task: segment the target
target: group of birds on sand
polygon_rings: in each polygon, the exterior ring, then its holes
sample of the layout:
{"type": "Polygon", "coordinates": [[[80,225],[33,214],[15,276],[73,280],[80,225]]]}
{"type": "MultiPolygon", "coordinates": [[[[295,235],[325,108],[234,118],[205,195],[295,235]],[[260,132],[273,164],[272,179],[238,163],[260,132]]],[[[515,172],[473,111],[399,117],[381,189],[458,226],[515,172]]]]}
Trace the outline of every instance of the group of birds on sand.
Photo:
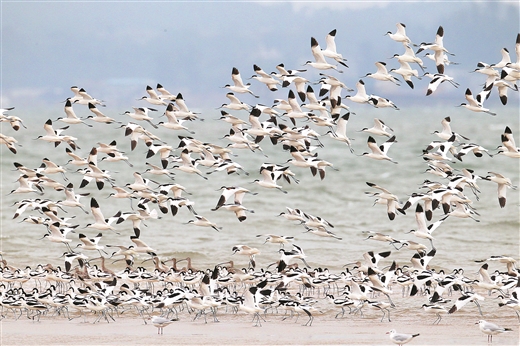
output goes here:
{"type": "MultiPolygon", "coordinates": [[[[312,326],[317,298],[312,296],[322,289],[324,297],[344,314],[346,309],[361,314],[364,307],[375,308],[390,320],[392,285],[402,286],[404,296],[425,295],[429,297],[423,309],[438,316],[434,323],[439,323],[443,313],[452,314],[468,303],[485,299],[474,290],[500,292],[502,306],[511,307],[519,317],[520,273],[513,258],[493,255],[486,260],[506,263],[507,271],[487,272],[487,263],[481,267],[478,279],[467,278],[460,268],[449,274],[432,269],[430,263],[437,252],[432,234],[447,218],[470,218],[477,221],[479,215],[465,189],[479,200],[478,179],[498,184],[498,206],[506,208],[506,191],[517,187],[496,168],[482,176],[465,167],[460,173],[449,165],[463,160],[471,152],[475,157],[501,155],[511,159],[520,157],[510,126],[497,136],[495,153],[452,131],[450,116],[442,120],[442,130],[434,133],[441,139],[427,144],[422,156],[429,172],[445,182],[424,181],[422,188],[428,192],[413,191],[404,203],[395,194],[373,182],[367,182],[374,204],[384,205],[390,221],[414,205],[417,229],[408,232],[429,242],[430,247],[411,240],[398,240],[384,234],[368,230],[366,239],[386,242],[397,251],[404,248],[414,251],[410,264],[398,265],[395,260],[387,269],[378,267],[379,260],[390,257],[391,251],[364,253],[365,264],[360,263],[336,275],[323,268],[310,269],[303,249],[293,242],[295,237],[275,234],[260,234],[266,242],[280,244],[280,258],[273,269],[257,270],[256,257],[261,251],[244,243],[233,246],[230,253],[249,257],[249,267],[241,269],[219,263],[213,269],[194,270],[190,262],[183,271],[176,268],[176,259],[170,267],[141,238],[143,224],[167,221],[184,207],[194,216],[186,223],[223,232],[223,228],[195,211],[195,202],[185,196],[191,193],[175,181],[180,175],[190,175],[204,184],[210,174],[247,175],[251,174],[235,160],[236,152],[262,152],[265,137],[288,158],[284,164],[264,163],[256,170],[260,178],[253,181],[261,188],[278,190],[282,196],[289,195],[284,185],[300,183],[297,177],[304,169],[322,180],[326,179],[326,169],[336,169],[333,164],[318,156],[325,136],[343,143],[355,155],[347,130],[350,113],[348,102],[398,109],[391,100],[367,93],[362,78],[356,83],[357,94],[342,97],[342,89],[353,91],[336,77],[320,73],[319,100],[303,70],[288,70],[281,64],[269,75],[255,64],[253,78],[270,90],[289,89],[287,99],[275,99],[272,108],[259,103],[253,106],[240,101],[236,94],[248,94],[257,98],[236,67],[231,70],[232,84],[225,85],[229,102],[220,107],[220,119],[231,126],[224,138],[228,146],[195,139],[196,122],[208,119],[188,107],[181,93],[171,93],[158,83],[156,89],[146,86],[147,96],[140,98],[154,107],[163,107],[167,121],[157,123],[151,115],[159,110],[141,106],[122,114],[132,119],[125,124],[104,114],[100,109],[105,102],[90,96],[83,88],[71,87],[73,95],[64,102],[65,117],[44,121],[44,134],[36,139],[62,151],[62,162],[56,163],[45,157],[38,168],[25,167],[23,155],[13,163],[18,174],[18,187],[10,192],[15,195],[37,194],[38,198],[26,198],[17,200],[13,220],[30,211],[38,214],[24,217],[22,222],[46,227],[43,238],[65,246],[64,269],[40,265],[37,270],[15,268],[4,263],[2,270],[2,308],[39,318],[43,313],[65,314],[67,307],[74,307],[82,313],[93,310],[108,322],[112,315],[130,306],[142,314],[158,309],[162,315],[151,320],[160,333],[181,306],[198,318],[210,311],[217,322],[217,308],[222,305],[233,306],[232,311],[243,311],[254,316],[253,321],[261,326],[262,312],[280,309],[291,314],[305,313],[309,318],[306,325],[312,326]],[[95,131],[95,126],[115,126],[128,138],[130,151],[146,148],[146,170],[137,170],[142,164],[130,159],[115,140],[96,143],[85,155],[78,155],[83,140],[66,133],[70,126],[85,126],[84,131],[95,131]],[[80,227],[62,213],[71,209],[80,210],[93,219],[83,227],[98,232],[94,237],[80,232],[77,246],[72,248],[70,235],[80,227]],[[128,221],[132,224],[131,245],[101,245],[103,232],[118,232],[117,225],[128,221]],[[114,200],[129,200],[131,209],[108,216],[101,211],[98,194],[114,200]],[[119,181],[106,168],[105,163],[123,161],[124,169],[134,172],[130,182],[119,181]],[[111,256],[124,261],[126,269],[116,273],[104,265],[107,247],[118,249],[111,256]],[[161,127],[172,133],[179,133],[177,147],[155,135],[161,127]],[[155,263],[153,272],[135,264],[138,256],[148,257],[155,263]],[[462,293],[449,310],[442,305],[451,301],[442,296],[455,290],[462,293]],[[98,251],[102,265],[98,268],[83,251],[98,251]],[[94,114],[82,119],[75,114],[74,107],[85,107],[94,114]],[[35,287],[31,294],[23,290],[22,283],[35,279],[35,287]],[[95,183],[97,191],[77,193],[91,183],[95,183]],[[63,200],[44,198],[54,193],[64,193],[63,200]],[[248,112],[248,120],[227,112],[248,112]],[[76,185],[70,179],[73,172],[82,176],[76,185]],[[46,282],[46,290],[38,290],[39,279],[46,282]],[[80,200],[90,198],[90,212],[80,200]],[[154,291],[153,282],[165,285],[161,290],[154,291]],[[63,183],[49,176],[61,174],[63,183]],[[435,212],[441,217],[431,224],[435,212]],[[389,300],[374,300],[382,294],[389,300]],[[303,269],[296,264],[295,260],[302,260],[303,269]],[[284,247],[292,243],[292,251],[284,247]]],[[[437,68],[425,95],[431,95],[444,81],[459,86],[446,72],[451,53],[443,45],[444,30],[439,26],[434,43],[413,44],[405,34],[405,24],[397,23],[397,33],[387,33],[390,38],[403,44],[404,55],[394,55],[401,67],[387,71],[385,63],[377,62],[377,73],[368,73],[365,77],[400,85],[400,80],[389,73],[399,74],[410,88],[414,88],[413,78],[421,78],[409,65],[416,64],[424,71],[427,67],[415,54],[429,50],[437,68]]],[[[485,88],[474,98],[468,88],[465,94],[467,102],[460,105],[473,111],[494,114],[482,106],[495,87],[503,104],[507,105],[507,89],[518,91],[516,82],[520,77],[520,33],[516,41],[517,63],[512,63],[507,48],[502,49],[502,60],[496,64],[479,63],[475,72],[486,74],[485,88]]],[[[389,155],[389,150],[397,141],[392,129],[376,117],[373,127],[360,130],[369,134],[366,144],[370,150],[359,156],[398,164],[389,155]],[[374,137],[388,138],[383,143],[374,137]]],[[[313,69],[343,73],[339,68],[348,68],[345,58],[336,51],[335,29],[326,36],[327,47],[323,50],[315,38],[311,38],[311,50],[314,60],[305,63],[313,69]]],[[[223,186],[213,211],[233,213],[239,222],[247,223],[248,215],[255,212],[244,205],[244,196],[260,193],[238,186],[223,186]]],[[[308,233],[341,241],[341,237],[332,232],[333,223],[298,208],[287,207],[279,216],[301,224],[308,233]]],[[[9,114],[14,108],[3,108],[0,121],[9,123],[16,132],[25,127],[22,119],[9,114]]],[[[13,137],[1,135],[2,142],[14,155],[21,146],[13,137]]],[[[492,335],[506,330],[482,320],[479,325],[484,333],[492,335]]],[[[390,331],[392,342],[403,344],[418,335],[405,335],[390,331]]]]}

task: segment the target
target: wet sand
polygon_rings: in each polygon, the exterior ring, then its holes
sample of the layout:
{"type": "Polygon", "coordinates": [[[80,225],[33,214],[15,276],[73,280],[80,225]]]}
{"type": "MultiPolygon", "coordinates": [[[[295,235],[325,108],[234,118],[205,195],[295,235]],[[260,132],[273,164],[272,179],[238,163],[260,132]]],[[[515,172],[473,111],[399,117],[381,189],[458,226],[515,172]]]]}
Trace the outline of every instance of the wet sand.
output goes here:
{"type": "Polygon", "coordinates": [[[85,323],[82,317],[75,318],[70,321],[62,316],[57,317],[43,316],[39,322],[34,322],[23,315],[15,322],[11,312],[1,322],[1,335],[0,344],[5,345],[159,345],[163,344],[180,345],[393,345],[386,332],[393,329],[403,333],[421,333],[408,345],[487,345],[487,336],[481,333],[475,322],[482,318],[513,330],[493,337],[493,345],[519,345],[519,323],[513,311],[509,309],[491,309],[483,307],[484,318],[479,315],[477,308],[473,304],[451,315],[445,315],[439,325],[431,325],[436,316],[425,313],[422,309],[391,309],[391,322],[381,322],[381,313],[375,310],[365,309],[363,318],[358,314],[335,318],[338,310],[332,309],[314,313],[315,318],[311,327],[301,326],[309,319],[303,314],[295,324],[296,317],[284,320],[282,314],[267,314],[261,327],[254,327],[250,316],[242,312],[235,314],[225,313],[225,308],[220,309],[218,315],[220,322],[216,323],[208,313],[207,325],[202,318],[192,321],[193,317],[184,312],[179,314],[180,320],[164,328],[164,335],[157,335],[157,328],[150,324],[145,324],[142,318],[130,315],[115,317],[115,322],[107,323],[104,319],[93,325],[96,316],[88,314],[85,323]]]}

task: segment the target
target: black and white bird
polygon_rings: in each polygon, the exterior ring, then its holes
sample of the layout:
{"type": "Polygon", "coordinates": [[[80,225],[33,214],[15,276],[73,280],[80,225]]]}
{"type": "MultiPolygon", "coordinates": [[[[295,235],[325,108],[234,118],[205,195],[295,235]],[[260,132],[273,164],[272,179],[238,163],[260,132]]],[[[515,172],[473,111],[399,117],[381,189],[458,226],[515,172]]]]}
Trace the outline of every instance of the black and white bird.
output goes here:
{"type": "MultiPolygon", "coordinates": [[[[465,97],[467,101],[467,103],[462,103],[459,105],[465,108],[474,112],[483,112],[494,116],[497,114],[492,112],[488,109],[483,107],[483,103],[482,94],[477,95],[475,99],[470,89],[468,88],[467,88],[465,93],[465,97]]],[[[483,90],[486,91],[490,91],[493,86],[492,84],[483,90]]]]}
{"type": "Polygon", "coordinates": [[[449,140],[454,134],[458,139],[462,138],[466,140],[469,140],[469,138],[452,131],[451,125],[451,119],[449,116],[442,119],[441,123],[442,127],[442,131],[435,131],[431,134],[435,134],[440,138],[444,140],[449,140]]]}
{"type": "Polygon", "coordinates": [[[149,112],[152,111],[158,111],[155,109],[144,107],[131,107],[135,110],[133,112],[127,111],[124,112],[123,115],[126,115],[137,121],[145,121],[152,125],[155,129],[159,128],[152,122],[153,118],[149,116],[149,112]]]}
{"type": "Polygon", "coordinates": [[[311,50],[315,61],[307,61],[304,65],[309,65],[319,70],[324,70],[333,69],[340,73],[344,72],[340,70],[339,71],[336,65],[331,64],[327,62],[318,42],[314,37],[311,37],[311,50]]]}
{"type": "Polygon", "coordinates": [[[444,74],[445,67],[444,62],[445,61],[444,56],[446,54],[454,55],[448,51],[444,46],[443,40],[444,36],[444,30],[442,26],[439,26],[436,34],[435,41],[431,43],[422,42],[419,46],[419,48],[416,53],[417,54],[427,49],[434,51],[434,58],[436,65],[438,74],[444,74]]]}
{"type": "Polygon", "coordinates": [[[367,191],[366,194],[372,197],[376,197],[374,204],[381,204],[386,205],[387,209],[387,214],[390,220],[394,220],[398,212],[405,214],[398,197],[392,193],[388,190],[375,184],[370,182],[366,182],[367,185],[373,188],[380,190],[382,192],[378,192],[372,193],[367,191]]]}
{"type": "Polygon", "coordinates": [[[79,239],[82,243],[77,245],[77,248],[82,248],[80,249],[87,250],[98,251],[102,257],[101,251],[105,252],[106,255],[107,253],[103,250],[104,246],[100,245],[99,243],[102,237],[102,233],[98,233],[94,238],[89,238],[85,235],[81,233],[79,235],[79,239]]]}
{"type": "Polygon", "coordinates": [[[402,55],[396,54],[395,54],[390,58],[395,58],[399,61],[403,61],[409,63],[416,63],[421,67],[422,71],[424,71],[426,67],[425,67],[423,62],[421,58],[417,57],[412,49],[409,44],[403,44],[405,51],[402,55]]]}
{"type": "Polygon", "coordinates": [[[279,261],[278,272],[282,271],[284,267],[288,264],[290,260],[295,259],[299,259],[309,268],[311,268],[305,260],[306,256],[304,253],[303,249],[299,246],[295,244],[293,244],[293,248],[291,251],[287,251],[283,249],[278,250],[281,254],[280,263],[279,261]]]}
{"type": "Polygon", "coordinates": [[[232,186],[223,186],[218,190],[222,190],[221,195],[215,207],[211,210],[215,211],[225,204],[229,199],[234,198],[234,204],[242,204],[245,194],[257,195],[258,194],[242,187],[232,186]]]}
{"type": "Polygon", "coordinates": [[[167,106],[168,102],[163,99],[164,98],[159,97],[155,90],[150,86],[148,84],[146,87],[146,91],[148,95],[149,96],[144,96],[138,100],[144,100],[153,105],[167,106]]]}
{"type": "Polygon", "coordinates": [[[250,106],[247,104],[241,101],[236,97],[234,93],[230,92],[226,94],[226,96],[230,101],[230,103],[226,104],[222,104],[222,106],[218,108],[224,108],[232,110],[249,110],[250,106]]]}
{"type": "Polygon", "coordinates": [[[520,148],[516,147],[516,145],[511,128],[507,125],[504,131],[504,132],[501,136],[502,146],[497,147],[498,151],[497,154],[500,154],[505,156],[508,157],[516,158],[520,158],[520,148]]]}
{"type": "Polygon", "coordinates": [[[385,124],[383,121],[377,118],[374,118],[374,126],[370,128],[366,127],[360,130],[361,131],[369,133],[374,135],[381,136],[385,136],[389,138],[393,136],[392,135],[388,130],[393,132],[393,129],[385,124]]]}
{"type": "Polygon", "coordinates": [[[384,35],[388,35],[393,41],[399,42],[405,45],[411,44],[411,40],[409,38],[406,34],[406,25],[402,23],[396,23],[396,25],[397,29],[395,33],[389,31],[384,35]]]}
{"type": "Polygon", "coordinates": [[[271,243],[276,244],[280,244],[281,247],[284,247],[285,244],[291,243],[294,239],[294,237],[290,236],[277,235],[273,234],[259,234],[261,235],[257,235],[257,237],[265,237],[265,241],[264,244],[268,242],[271,243]]]}
{"type": "Polygon", "coordinates": [[[88,103],[88,107],[91,112],[95,114],[93,115],[87,116],[86,120],[87,119],[95,121],[95,122],[105,124],[117,123],[121,123],[112,118],[107,116],[98,109],[96,108],[95,104],[91,103],[88,103]]]}
{"type": "Polygon", "coordinates": [[[60,117],[55,120],[56,121],[60,121],[70,125],[79,124],[83,124],[89,127],[92,127],[92,125],[86,123],[76,115],[73,109],[70,99],[67,99],[65,105],[64,109],[66,116],[67,117],[60,117]]]}
{"type": "Polygon", "coordinates": [[[233,83],[233,85],[227,84],[223,87],[229,89],[233,92],[240,93],[248,93],[252,95],[257,98],[260,97],[256,95],[248,88],[252,85],[250,83],[244,84],[241,77],[239,70],[235,67],[233,67],[232,70],[231,76],[233,83]]]}
{"type": "Polygon", "coordinates": [[[441,84],[447,81],[455,87],[456,87],[457,89],[460,84],[454,81],[453,77],[448,76],[448,75],[436,73],[437,74],[426,73],[422,76],[426,76],[432,79],[430,81],[427,89],[426,96],[428,96],[434,93],[441,84]]]}
{"type": "Polygon", "coordinates": [[[483,177],[483,179],[497,183],[498,189],[498,198],[499,204],[501,208],[505,207],[506,203],[506,194],[507,188],[510,188],[516,190],[517,186],[513,185],[510,178],[506,177],[499,173],[492,172],[488,172],[489,176],[483,177]]]}
{"type": "MultiPolygon", "coordinates": [[[[115,231],[115,228],[111,224],[118,219],[118,216],[110,217],[112,218],[105,219],[98,203],[95,198],[91,198],[91,213],[94,218],[95,222],[94,223],[90,223],[85,226],[87,228],[92,228],[103,231],[106,230],[110,230],[115,231]]],[[[120,233],[114,232],[118,234],[120,233]]]]}
{"type": "Polygon", "coordinates": [[[86,92],[84,88],[79,88],[75,86],[74,86],[70,89],[75,93],[74,97],[70,98],[70,100],[73,104],[75,103],[84,105],[88,105],[90,103],[95,105],[106,106],[102,103],[105,101],[99,100],[94,98],[86,92]]]}
{"type": "Polygon", "coordinates": [[[200,215],[194,214],[195,219],[189,220],[186,224],[191,224],[202,227],[210,227],[217,231],[218,233],[223,228],[218,226],[215,223],[210,221],[206,218],[200,215]]]}
{"type": "Polygon", "coordinates": [[[399,61],[400,67],[396,69],[392,69],[388,72],[392,72],[401,75],[410,88],[414,89],[414,83],[413,85],[412,77],[417,77],[415,78],[421,79],[417,70],[412,68],[407,61],[399,61]]]}
{"type": "Polygon", "coordinates": [[[389,73],[386,67],[386,63],[384,62],[378,61],[380,62],[375,62],[375,63],[377,70],[375,73],[367,73],[364,77],[369,77],[377,80],[384,81],[389,81],[397,85],[401,85],[398,79],[389,73]]]}
{"type": "Polygon", "coordinates": [[[371,152],[366,152],[360,155],[367,157],[377,160],[386,160],[396,164],[398,163],[387,155],[389,149],[391,145],[397,142],[394,135],[384,143],[378,146],[374,138],[371,136],[368,137],[367,144],[371,152]]]}
{"type": "Polygon", "coordinates": [[[347,126],[350,116],[350,112],[348,112],[343,115],[337,117],[336,122],[336,126],[333,132],[331,131],[328,132],[330,137],[340,142],[344,143],[348,146],[351,153],[355,152],[352,146],[352,140],[348,136],[346,132],[347,130],[347,126]]]}
{"type": "Polygon", "coordinates": [[[250,267],[255,268],[256,264],[255,259],[256,255],[260,254],[260,251],[256,248],[251,247],[247,245],[236,245],[232,247],[233,255],[236,254],[247,256],[249,257],[250,263],[250,267]]]}
{"type": "Polygon", "coordinates": [[[277,85],[281,85],[280,81],[276,79],[271,75],[265,72],[265,71],[255,64],[254,66],[253,64],[253,69],[256,73],[251,78],[256,80],[266,85],[267,87],[270,91],[274,91],[278,90],[277,85]]]}
{"type": "Polygon", "coordinates": [[[356,87],[357,91],[355,95],[347,95],[345,98],[353,102],[360,103],[368,103],[369,99],[370,99],[368,94],[366,93],[365,84],[361,79],[356,83],[356,87]]]}
{"type": "Polygon", "coordinates": [[[335,39],[336,33],[336,29],[330,31],[326,37],[326,49],[322,49],[321,51],[324,56],[333,59],[340,64],[348,68],[348,67],[345,62],[347,59],[343,58],[342,54],[338,53],[336,47],[335,39]]]}
{"type": "Polygon", "coordinates": [[[433,238],[432,234],[445,220],[448,216],[443,217],[437,221],[429,225],[426,224],[426,217],[422,206],[419,202],[416,207],[415,216],[417,225],[417,229],[411,231],[408,233],[412,233],[416,236],[423,239],[428,239],[430,242],[433,249],[433,238]]]}

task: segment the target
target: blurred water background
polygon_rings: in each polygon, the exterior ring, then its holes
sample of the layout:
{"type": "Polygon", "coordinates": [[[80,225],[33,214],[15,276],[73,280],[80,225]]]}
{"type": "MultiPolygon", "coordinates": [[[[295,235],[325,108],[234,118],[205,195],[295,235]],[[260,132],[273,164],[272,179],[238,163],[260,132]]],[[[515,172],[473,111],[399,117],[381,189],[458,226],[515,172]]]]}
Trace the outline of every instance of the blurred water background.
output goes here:
{"type": "MultiPolygon", "coordinates": [[[[427,241],[405,232],[416,228],[414,206],[390,222],[384,205],[373,205],[374,199],[365,195],[366,191],[377,192],[365,184],[371,182],[388,189],[404,202],[412,192],[420,192],[419,186],[427,179],[447,183],[443,179],[424,172],[427,167],[421,153],[432,140],[440,140],[432,132],[441,129],[441,119],[450,115],[453,130],[470,138],[468,142],[477,143],[495,154],[505,127],[509,126],[518,142],[520,131],[518,109],[512,105],[496,109],[498,115],[479,114],[449,105],[442,107],[403,107],[398,111],[390,109],[375,109],[368,105],[356,105],[356,113],[350,116],[346,132],[353,140],[354,155],[345,145],[325,136],[320,137],[323,147],[315,150],[319,157],[333,163],[337,171],[328,168],[325,180],[312,175],[309,169],[291,167],[300,184],[281,182],[288,194],[251,184],[259,175],[259,167],[266,162],[282,164],[291,158],[290,153],[264,139],[260,144],[264,152],[234,149],[232,158],[242,166],[250,175],[218,172],[207,175],[207,179],[175,170],[175,183],[185,186],[196,212],[222,227],[221,232],[185,223],[194,216],[184,207],[175,216],[159,212],[160,218],[147,220],[141,227],[141,239],[153,248],[162,260],[191,256],[194,267],[209,268],[221,262],[233,259],[238,267],[248,266],[248,258],[232,254],[233,245],[244,244],[258,248],[261,253],[256,257],[257,267],[264,268],[280,258],[277,244],[264,243],[265,237],[256,236],[269,233],[296,237],[294,243],[303,248],[310,266],[341,271],[344,265],[363,259],[362,254],[368,251],[393,251],[392,256],[382,262],[388,264],[395,259],[399,265],[409,264],[414,251],[404,249],[397,251],[389,244],[366,239],[365,231],[377,231],[399,239],[409,239],[429,245],[427,241]],[[368,134],[358,130],[372,126],[375,116],[393,128],[397,140],[388,153],[398,164],[357,156],[366,151],[368,134]],[[233,213],[223,210],[211,211],[219,199],[221,186],[241,186],[259,194],[245,196],[243,204],[253,211],[244,222],[239,222],[233,213]],[[305,232],[304,226],[277,216],[287,207],[298,208],[310,214],[323,217],[336,227],[329,229],[343,240],[321,237],[305,232]]],[[[35,194],[9,194],[17,185],[18,172],[12,162],[18,162],[29,168],[38,168],[45,157],[60,165],[65,165],[70,158],[65,151],[66,143],[57,146],[34,138],[44,134],[43,126],[46,120],[61,117],[63,113],[42,109],[39,114],[17,114],[15,109],[9,113],[23,118],[27,127],[14,132],[7,123],[1,123],[2,133],[15,136],[20,145],[16,155],[1,147],[1,252],[8,263],[21,267],[49,263],[62,266],[66,246],[41,239],[46,232],[45,226],[20,222],[29,215],[42,216],[38,211],[26,210],[19,218],[13,219],[17,201],[27,198],[65,199],[64,193],[46,187],[42,197],[35,194]]],[[[473,262],[494,255],[519,256],[519,191],[508,189],[506,208],[500,208],[497,197],[497,184],[479,179],[479,200],[466,188],[465,195],[472,200],[480,221],[450,217],[434,232],[436,254],[431,267],[449,269],[462,267],[477,270],[480,264],[473,262]]],[[[146,159],[148,149],[141,140],[132,152],[129,138],[124,136],[124,129],[115,124],[105,125],[87,121],[94,126],[72,125],[65,132],[78,138],[76,154],[84,158],[98,142],[108,143],[116,139],[118,148],[124,151],[134,166],[130,167],[124,162],[98,161],[98,165],[112,174],[118,187],[133,182],[133,172],[145,172],[147,161],[160,166],[158,155],[146,159]]],[[[180,143],[178,136],[189,135],[199,140],[224,146],[231,143],[222,137],[229,133],[229,124],[219,120],[219,110],[210,109],[200,112],[203,119],[185,123],[195,134],[142,125],[174,148],[180,143]]],[[[107,198],[113,191],[108,183],[99,191],[93,182],[83,188],[79,188],[83,176],[75,172],[77,167],[67,165],[66,181],[58,173],[51,177],[65,184],[73,182],[76,193],[91,193],[80,200],[88,211],[91,196],[97,199],[106,218],[119,211],[128,212],[135,208],[135,201],[107,198]]],[[[477,157],[469,153],[461,161],[450,164],[457,170],[467,168],[484,177],[491,171],[510,177],[514,185],[519,185],[519,161],[502,155],[477,157]]],[[[79,244],[79,232],[93,238],[99,231],[84,227],[94,219],[77,208],[65,208],[66,212],[59,210],[60,217],[74,217],[71,222],[80,226],[70,235],[73,247],[79,244]]],[[[101,245],[131,245],[132,223],[127,221],[116,225],[117,233],[104,230],[101,245]]],[[[124,112],[100,108],[104,113],[126,124],[130,119],[120,113],[124,112]]],[[[85,106],[74,105],[78,117],[90,115],[85,106]]],[[[143,175],[160,183],[172,182],[169,178],[143,175]]],[[[247,121],[248,111],[229,112],[247,121]]],[[[442,209],[434,211],[433,222],[443,217],[442,209]]],[[[162,110],[152,114],[156,123],[161,119],[162,110]]],[[[84,251],[89,258],[98,257],[97,252],[84,251]]],[[[137,265],[149,256],[143,255],[136,260],[137,265]]],[[[328,129],[314,127],[322,135],[328,129]]],[[[378,143],[382,143],[386,137],[375,137],[378,143]]],[[[213,169],[198,166],[205,173],[213,169]]],[[[123,269],[123,263],[111,265],[123,269]]],[[[54,128],[66,126],[55,122],[54,128]]],[[[298,125],[314,125],[300,121],[298,125]]],[[[172,153],[179,156],[179,149],[172,153]]]]}

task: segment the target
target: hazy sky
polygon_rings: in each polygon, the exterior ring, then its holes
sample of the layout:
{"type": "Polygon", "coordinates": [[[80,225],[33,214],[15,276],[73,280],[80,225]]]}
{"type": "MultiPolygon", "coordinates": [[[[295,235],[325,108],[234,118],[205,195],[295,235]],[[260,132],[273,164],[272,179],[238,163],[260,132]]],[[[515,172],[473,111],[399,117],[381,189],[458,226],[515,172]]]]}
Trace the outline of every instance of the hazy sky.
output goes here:
{"type": "MultiPolygon", "coordinates": [[[[388,69],[400,67],[395,59],[389,59],[394,53],[404,53],[403,46],[384,35],[387,31],[395,32],[397,22],[405,23],[408,35],[414,43],[433,41],[439,24],[445,28],[444,45],[456,55],[449,58],[460,65],[449,65],[445,71],[462,85],[458,90],[446,84],[426,101],[431,105],[447,99],[455,105],[464,102],[464,89],[480,90],[486,76],[471,72],[478,62],[496,63],[501,59],[500,50],[505,47],[511,52],[512,60],[516,60],[515,43],[520,24],[518,2],[395,2],[367,1],[331,2],[321,1],[299,2],[183,2],[165,1],[147,2],[109,1],[1,1],[1,85],[2,107],[13,106],[20,110],[44,106],[59,109],[64,106],[59,102],[72,95],[69,88],[74,85],[84,88],[93,96],[104,100],[113,111],[122,112],[133,106],[146,106],[146,102],[135,100],[145,94],[145,86],[160,83],[173,93],[181,92],[191,109],[215,108],[228,101],[224,96],[228,90],[220,88],[231,81],[231,68],[238,67],[244,80],[253,74],[253,64],[257,64],[267,72],[275,71],[276,64],[284,63],[287,68],[298,69],[308,60],[312,60],[310,37],[315,37],[324,49],[326,33],[337,28],[336,42],[338,51],[349,60],[343,74],[330,72],[352,88],[358,79],[369,72],[375,72],[374,61],[386,61],[388,69]]],[[[399,87],[365,78],[368,91],[401,102],[423,102],[428,80],[416,81],[414,91],[404,84],[399,87]]],[[[262,83],[252,80],[251,89],[262,97],[262,102],[269,104],[277,97],[287,97],[287,88],[272,94],[262,83]]],[[[320,77],[307,65],[306,77],[314,82],[320,77]]],[[[429,71],[435,72],[433,61],[423,58],[429,71]]],[[[250,103],[258,102],[246,94],[240,100],[250,103]]],[[[498,102],[494,96],[489,102],[498,102]]]]}

